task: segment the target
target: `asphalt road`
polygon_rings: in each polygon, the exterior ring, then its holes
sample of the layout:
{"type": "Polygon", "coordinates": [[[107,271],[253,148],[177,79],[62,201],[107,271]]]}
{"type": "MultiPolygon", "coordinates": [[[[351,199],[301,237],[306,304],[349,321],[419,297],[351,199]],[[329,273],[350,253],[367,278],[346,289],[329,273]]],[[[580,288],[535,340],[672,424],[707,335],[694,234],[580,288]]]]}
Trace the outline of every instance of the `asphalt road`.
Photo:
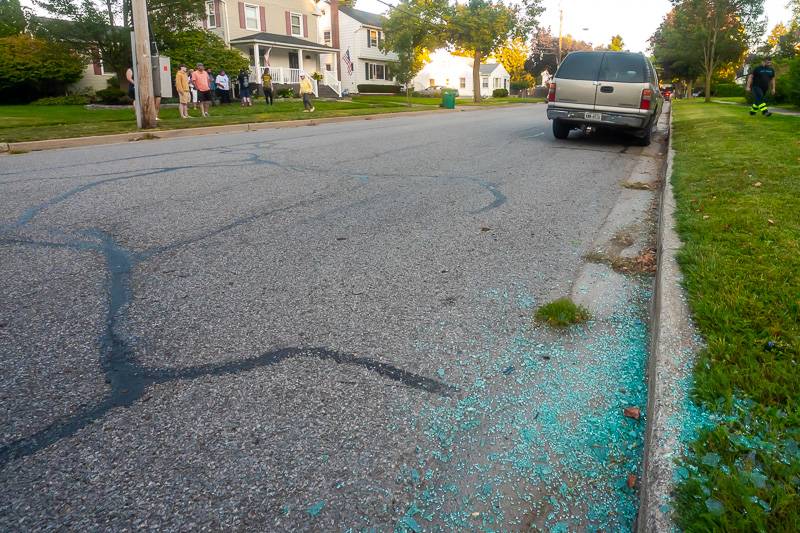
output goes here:
{"type": "Polygon", "coordinates": [[[462,406],[471,389],[515,370],[497,371],[494,362],[529,324],[533,306],[567,292],[591,242],[620,193],[619,181],[633,166],[637,151],[622,138],[553,140],[541,105],[421,116],[401,116],[347,123],[14,155],[0,158],[0,530],[237,529],[264,530],[461,529],[459,520],[481,515],[480,528],[502,527],[505,519],[526,514],[519,499],[492,500],[484,483],[460,478],[439,424],[443,410],[462,406]]]}

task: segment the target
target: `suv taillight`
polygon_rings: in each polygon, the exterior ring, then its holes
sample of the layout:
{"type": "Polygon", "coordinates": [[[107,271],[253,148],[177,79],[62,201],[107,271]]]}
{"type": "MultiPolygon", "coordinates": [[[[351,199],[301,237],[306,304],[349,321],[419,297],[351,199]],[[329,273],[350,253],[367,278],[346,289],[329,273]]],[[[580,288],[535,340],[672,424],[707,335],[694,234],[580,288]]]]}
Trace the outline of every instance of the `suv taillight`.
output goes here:
{"type": "Polygon", "coordinates": [[[547,100],[548,98],[548,102],[555,102],[556,92],[556,84],[557,83],[553,82],[549,84],[549,90],[547,100]]]}
{"type": "Polygon", "coordinates": [[[641,110],[649,110],[651,102],[652,96],[652,89],[644,89],[641,96],[640,107],[641,110]]]}

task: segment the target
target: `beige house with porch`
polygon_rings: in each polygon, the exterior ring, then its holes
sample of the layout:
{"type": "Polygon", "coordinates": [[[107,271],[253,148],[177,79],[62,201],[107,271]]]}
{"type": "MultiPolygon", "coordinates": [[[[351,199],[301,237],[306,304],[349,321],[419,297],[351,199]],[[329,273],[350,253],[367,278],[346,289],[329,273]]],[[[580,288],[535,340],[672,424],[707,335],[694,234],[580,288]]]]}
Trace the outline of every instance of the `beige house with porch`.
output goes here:
{"type": "Polygon", "coordinates": [[[317,95],[341,96],[341,84],[336,62],[331,59],[338,57],[338,2],[306,0],[208,0],[206,4],[206,14],[202,23],[203,27],[219,35],[229,46],[238,50],[250,60],[250,71],[259,77],[268,68],[276,85],[298,85],[301,71],[310,75],[318,72],[322,77],[321,81],[312,80],[317,95]],[[329,31],[322,33],[320,23],[321,17],[326,16],[337,22],[329,31]]]}

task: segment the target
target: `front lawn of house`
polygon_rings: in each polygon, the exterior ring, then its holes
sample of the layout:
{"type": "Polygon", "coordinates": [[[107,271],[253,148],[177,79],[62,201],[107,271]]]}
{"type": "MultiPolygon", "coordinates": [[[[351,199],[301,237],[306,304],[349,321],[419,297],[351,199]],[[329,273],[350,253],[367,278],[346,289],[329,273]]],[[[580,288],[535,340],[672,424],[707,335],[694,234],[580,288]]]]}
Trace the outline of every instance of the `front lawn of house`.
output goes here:
{"type": "Polygon", "coordinates": [[[677,205],[678,231],[684,244],[679,256],[693,317],[707,344],[696,363],[693,397],[716,420],[715,426],[701,433],[681,471],[685,480],[679,485],[676,514],[678,525],[688,531],[796,531],[800,520],[800,207],[800,117],[775,115],[750,117],[745,107],[678,100],[673,106],[675,159],[673,181],[677,205]]]}

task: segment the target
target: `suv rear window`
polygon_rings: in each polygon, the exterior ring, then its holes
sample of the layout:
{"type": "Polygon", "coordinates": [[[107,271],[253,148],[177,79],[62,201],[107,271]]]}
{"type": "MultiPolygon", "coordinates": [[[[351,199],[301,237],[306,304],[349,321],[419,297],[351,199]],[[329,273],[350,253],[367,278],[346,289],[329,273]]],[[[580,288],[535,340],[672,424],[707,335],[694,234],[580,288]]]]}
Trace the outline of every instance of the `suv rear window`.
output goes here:
{"type": "Polygon", "coordinates": [[[557,71],[555,78],[578,80],[583,80],[596,81],[604,53],[588,52],[571,52],[563,61],[557,71]]]}
{"type": "Polygon", "coordinates": [[[600,72],[599,81],[630,83],[644,83],[648,81],[648,70],[643,56],[637,54],[619,53],[606,53],[604,59],[600,72]]]}

